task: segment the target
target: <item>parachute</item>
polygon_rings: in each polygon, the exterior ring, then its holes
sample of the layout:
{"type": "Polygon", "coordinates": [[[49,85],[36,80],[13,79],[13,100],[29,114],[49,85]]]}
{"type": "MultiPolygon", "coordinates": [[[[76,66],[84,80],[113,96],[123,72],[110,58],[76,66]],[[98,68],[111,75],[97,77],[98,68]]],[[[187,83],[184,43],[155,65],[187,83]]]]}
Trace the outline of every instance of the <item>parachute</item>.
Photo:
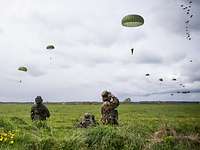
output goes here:
{"type": "Polygon", "coordinates": [[[45,48],[47,49],[51,49],[49,50],[55,49],[54,45],[49,45],[45,48]]]}
{"type": "Polygon", "coordinates": [[[25,67],[19,67],[18,70],[21,71],[27,72],[29,70],[25,67]]]}
{"type": "Polygon", "coordinates": [[[128,27],[136,27],[140,26],[144,24],[144,20],[143,17],[142,17],[139,15],[134,14],[132,15],[128,15],[124,17],[123,18],[121,22],[123,26],[128,27]]]}
{"type": "MultiPolygon", "coordinates": [[[[27,67],[22,66],[17,69],[20,71],[27,72],[28,71],[27,67]]],[[[22,80],[19,80],[19,83],[22,83],[22,80]]]]}
{"type": "MultiPolygon", "coordinates": [[[[53,45],[49,45],[45,48],[48,50],[52,50],[55,49],[55,46],[53,45]]],[[[52,60],[53,59],[51,54],[49,54],[50,56],[49,57],[51,62],[52,60]]]]}
{"type": "Polygon", "coordinates": [[[146,76],[150,76],[150,74],[148,73],[146,74],[144,75],[146,76]]]}

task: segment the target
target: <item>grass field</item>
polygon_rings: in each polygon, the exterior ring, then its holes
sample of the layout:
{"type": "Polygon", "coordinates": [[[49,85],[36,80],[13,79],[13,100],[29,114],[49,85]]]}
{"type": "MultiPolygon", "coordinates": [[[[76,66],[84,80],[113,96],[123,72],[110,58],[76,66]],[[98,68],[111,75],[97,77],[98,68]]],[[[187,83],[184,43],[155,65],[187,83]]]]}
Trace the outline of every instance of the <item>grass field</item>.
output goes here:
{"type": "Polygon", "coordinates": [[[100,124],[96,127],[85,129],[76,129],[73,124],[86,112],[90,112],[96,116],[96,120],[100,120],[100,105],[84,105],[86,104],[76,105],[48,104],[48,107],[51,113],[51,117],[47,122],[41,123],[33,123],[30,119],[30,114],[31,104],[0,104],[0,149],[5,150],[15,149],[18,150],[60,150],[83,150],[87,149],[104,150],[112,150],[155,149],[162,150],[174,149],[187,150],[200,149],[200,104],[121,104],[118,109],[119,113],[119,126],[104,126],[100,124]]]}

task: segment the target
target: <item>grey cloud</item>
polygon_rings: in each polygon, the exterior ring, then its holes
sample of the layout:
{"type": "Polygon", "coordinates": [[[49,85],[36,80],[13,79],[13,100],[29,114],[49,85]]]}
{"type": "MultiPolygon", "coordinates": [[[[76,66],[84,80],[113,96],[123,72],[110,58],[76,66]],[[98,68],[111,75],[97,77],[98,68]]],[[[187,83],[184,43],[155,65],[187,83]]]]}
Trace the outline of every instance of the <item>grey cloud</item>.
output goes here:
{"type": "Polygon", "coordinates": [[[162,64],[164,61],[164,59],[161,54],[160,56],[159,53],[158,54],[155,50],[153,51],[146,49],[135,49],[133,54],[132,57],[131,59],[131,57],[127,57],[127,59],[123,59],[122,62],[124,64],[129,64],[133,63],[140,64],[162,64]]]}
{"type": "Polygon", "coordinates": [[[184,95],[186,94],[178,93],[177,92],[177,91],[182,92],[186,91],[190,91],[191,92],[187,94],[200,93],[200,89],[196,88],[198,89],[184,89],[186,90],[182,89],[170,90],[157,92],[153,92],[144,94],[137,92],[139,91],[131,92],[119,92],[118,94],[119,96],[124,98],[131,97],[148,97],[154,95],[158,95],[173,94],[171,93],[178,95],[184,95]]]}
{"type": "MultiPolygon", "coordinates": [[[[159,2],[156,8],[154,8],[157,12],[153,14],[153,18],[156,18],[155,23],[159,25],[166,30],[173,32],[177,34],[181,35],[185,34],[185,23],[189,18],[188,14],[187,16],[186,14],[179,5],[179,2],[178,3],[174,2],[169,2],[165,1],[163,5],[165,5],[165,9],[159,6],[162,5],[159,2]]],[[[200,8],[199,2],[197,2],[198,0],[192,4],[191,13],[192,15],[193,13],[193,18],[190,18],[190,22],[189,29],[192,33],[193,32],[199,31],[200,27],[200,20],[198,19],[200,16],[199,10],[200,8]]],[[[180,4],[185,4],[183,3],[185,2],[181,3],[180,1],[180,4]]]]}
{"type": "Polygon", "coordinates": [[[37,77],[45,75],[47,72],[46,70],[45,72],[45,68],[42,69],[34,65],[29,65],[28,68],[28,74],[29,74],[34,77],[37,77]]]}
{"type": "MultiPolygon", "coordinates": [[[[190,93],[200,93],[200,89],[178,89],[174,90],[170,90],[166,91],[156,92],[148,93],[140,96],[148,96],[152,95],[165,94],[169,94],[173,93],[173,94],[178,92],[179,90],[179,92],[190,91],[190,93]]],[[[183,93],[179,93],[177,94],[181,94],[183,93]]]]}
{"type": "Polygon", "coordinates": [[[194,5],[194,9],[192,13],[193,15],[193,19],[192,17],[191,22],[190,26],[191,32],[200,32],[200,19],[199,21],[200,15],[199,11],[200,9],[200,3],[198,2],[194,4],[197,4],[195,5],[194,5]]]}
{"type": "Polygon", "coordinates": [[[200,69],[199,71],[200,62],[196,60],[195,62],[195,60],[192,62],[188,62],[187,64],[183,64],[182,66],[181,73],[189,82],[200,82],[200,69]]]}
{"type": "MultiPolygon", "coordinates": [[[[157,93],[164,91],[173,91],[175,87],[171,84],[171,76],[176,74],[185,85],[191,89],[199,86],[199,69],[200,64],[195,61],[189,65],[184,62],[189,62],[188,58],[199,60],[198,39],[199,24],[197,11],[199,7],[199,0],[193,2],[194,17],[191,23],[191,30],[195,40],[187,41],[179,36],[184,34],[184,17],[183,12],[179,7],[175,1],[157,0],[147,4],[145,0],[138,1],[134,0],[123,0],[125,1],[114,0],[108,1],[104,0],[96,2],[92,0],[81,1],[77,0],[71,1],[60,0],[59,2],[55,1],[45,1],[37,0],[31,1],[23,0],[14,2],[10,5],[10,1],[1,2],[0,6],[2,11],[1,16],[3,30],[6,34],[0,34],[1,41],[0,46],[2,50],[0,57],[0,67],[2,72],[0,81],[0,97],[9,99],[25,100],[29,100],[38,95],[44,96],[44,99],[56,101],[65,100],[65,101],[99,99],[100,92],[106,88],[121,98],[141,96],[147,93],[157,93]],[[145,24],[137,28],[126,28],[121,25],[121,20],[123,16],[134,13],[142,15],[145,20],[145,24]],[[24,64],[28,64],[29,70],[27,73],[18,72],[16,68],[24,64]],[[47,52],[45,48],[49,43],[53,43],[56,47],[54,51],[47,52]],[[161,87],[158,80],[159,77],[163,77],[165,81],[161,87]],[[135,53],[131,55],[130,48],[135,48],[135,53]],[[144,73],[150,73],[150,77],[146,78],[144,73]],[[50,54],[53,58],[53,62],[49,61],[50,54]],[[24,83],[19,85],[20,78],[24,83]]],[[[157,100],[165,94],[157,94],[144,98],[148,99],[157,100]]],[[[200,97],[191,92],[191,100],[200,97]]],[[[171,99],[169,93],[165,93],[170,97],[163,97],[166,99],[171,99]]]]}
{"type": "Polygon", "coordinates": [[[152,64],[161,64],[163,62],[163,58],[160,56],[153,53],[144,53],[144,54],[139,56],[139,57],[136,61],[137,63],[152,64]]]}

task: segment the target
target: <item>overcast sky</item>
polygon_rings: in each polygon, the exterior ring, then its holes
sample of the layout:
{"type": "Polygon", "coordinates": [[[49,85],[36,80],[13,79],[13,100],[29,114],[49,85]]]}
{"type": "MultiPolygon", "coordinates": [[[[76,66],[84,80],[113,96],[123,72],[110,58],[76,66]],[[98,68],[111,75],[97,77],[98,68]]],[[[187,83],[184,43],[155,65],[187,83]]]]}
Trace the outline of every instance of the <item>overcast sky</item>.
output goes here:
{"type": "Polygon", "coordinates": [[[0,27],[0,67],[1,71],[0,78],[0,101],[33,101],[37,95],[41,95],[45,101],[101,101],[100,93],[104,90],[109,90],[121,100],[131,96],[133,101],[148,100],[173,100],[200,101],[200,51],[199,47],[200,37],[200,0],[193,0],[192,6],[190,12],[193,16],[190,21],[189,29],[191,36],[191,40],[186,39],[185,30],[185,22],[188,17],[180,5],[187,5],[187,0],[112,0],[61,0],[57,1],[53,0],[0,0],[0,16],[1,20],[0,27]],[[129,14],[137,14],[143,16],[145,25],[134,28],[122,27],[121,22],[122,18],[129,14]],[[28,72],[23,72],[16,70],[20,66],[27,66],[28,72]],[[46,46],[53,43],[55,50],[47,50],[46,46]],[[178,91],[184,91],[189,89],[191,93],[187,94],[175,93],[178,91]],[[132,56],[130,48],[134,48],[134,53],[132,56]],[[151,75],[148,77],[144,76],[147,72],[151,75]],[[159,78],[163,78],[163,82],[158,81],[159,78]],[[178,81],[171,81],[175,77],[178,81]],[[184,88],[180,84],[186,85],[184,88]],[[173,96],[169,95],[174,92],[173,96]]]}

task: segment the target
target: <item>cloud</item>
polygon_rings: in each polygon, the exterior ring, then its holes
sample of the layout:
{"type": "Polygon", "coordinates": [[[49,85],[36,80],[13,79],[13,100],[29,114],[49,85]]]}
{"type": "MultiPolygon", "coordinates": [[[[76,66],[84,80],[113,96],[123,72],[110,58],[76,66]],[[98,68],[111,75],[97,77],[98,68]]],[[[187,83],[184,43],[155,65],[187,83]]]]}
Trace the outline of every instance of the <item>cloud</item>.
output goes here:
{"type": "MultiPolygon", "coordinates": [[[[198,69],[200,65],[199,60],[199,28],[198,11],[200,6],[198,1],[194,1],[192,6],[193,8],[194,17],[191,22],[191,33],[193,37],[191,41],[184,39],[184,27],[185,16],[176,1],[157,0],[147,4],[145,0],[138,1],[134,0],[128,0],[120,1],[112,0],[108,1],[104,0],[96,2],[92,0],[78,1],[80,0],[69,1],[61,0],[58,2],[51,0],[47,2],[38,0],[30,1],[11,1],[0,2],[0,8],[2,12],[0,15],[2,23],[0,29],[0,47],[1,51],[0,60],[0,65],[1,73],[0,78],[1,86],[0,97],[9,100],[29,101],[39,94],[48,100],[60,101],[81,100],[99,100],[100,94],[102,90],[108,89],[121,99],[132,96],[147,99],[147,98],[156,100],[160,98],[171,99],[169,95],[162,94],[154,96],[144,97],[140,96],[149,93],[155,93],[165,91],[172,91],[179,88],[173,83],[170,78],[175,77],[189,89],[197,89],[199,85],[199,74],[198,69]],[[144,17],[145,22],[143,26],[136,28],[122,27],[121,20],[126,14],[138,14],[144,17]],[[18,66],[28,66],[29,70],[27,73],[17,71],[18,66]],[[47,51],[46,46],[50,44],[56,45],[54,51],[47,51]],[[161,76],[165,82],[161,85],[158,80],[161,76]],[[132,56],[130,48],[134,48],[134,53],[132,56]],[[144,75],[150,73],[149,79],[144,75]],[[24,82],[22,84],[18,83],[20,79],[24,82]],[[193,63],[188,63],[191,58],[193,63]]],[[[199,98],[198,93],[191,93],[190,100],[199,98]]],[[[188,99],[174,94],[173,101],[176,97],[179,99],[188,99]]]]}
{"type": "Polygon", "coordinates": [[[187,80],[190,82],[200,82],[200,73],[199,69],[200,63],[198,60],[193,60],[193,62],[189,62],[185,64],[182,64],[182,68],[181,71],[182,77],[183,75],[186,79],[187,80]]]}
{"type": "Polygon", "coordinates": [[[46,73],[45,69],[41,69],[36,66],[32,65],[29,65],[28,68],[28,74],[29,74],[34,77],[37,77],[45,75],[46,73]]]}

